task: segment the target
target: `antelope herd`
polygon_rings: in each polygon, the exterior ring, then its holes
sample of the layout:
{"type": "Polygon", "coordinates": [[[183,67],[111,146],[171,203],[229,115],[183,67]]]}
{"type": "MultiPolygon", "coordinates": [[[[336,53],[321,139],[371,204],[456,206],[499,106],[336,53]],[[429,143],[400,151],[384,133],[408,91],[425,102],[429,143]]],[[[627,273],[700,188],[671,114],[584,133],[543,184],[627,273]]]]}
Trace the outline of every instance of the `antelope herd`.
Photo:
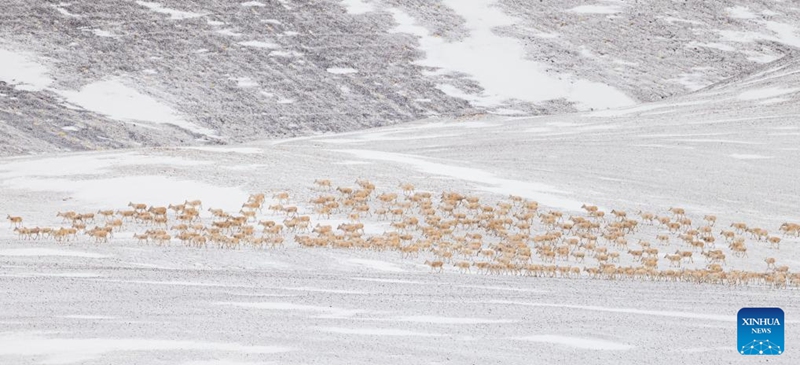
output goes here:
{"type": "Polygon", "coordinates": [[[537,202],[515,196],[489,204],[479,197],[448,191],[437,194],[418,190],[410,183],[399,184],[397,192],[388,191],[379,193],[370,181],[358,178],[355,186],[335,186],[329,179],[317,179],[311,189],[313,196],[305,203],[292,202],[290,192],[275,192],[267,209],[271,219],[262,219],[267,198],[265,193],[252,194],[235,213],[211,207],[205,210],[199,199],[161,207],[131,201],[125,209],[81,213],[70,211],[55,214],[66,226],[57,228],[25,227],[22,217],[7,215],[10,226],[21,240],[53,240],[61,244],[76,241],[82,237],[98,244],[108,243],[119,231],[133,231],[132,239],[139,244],[167,245],[177,241],[188,247],[236,249],[248,246],[253,249],[276,248],[292,242],[302,247],[386,251],[397,251],[403,259],[425,258],[424,262],[433,272],[442,272],[449,266],[463,273],[604,279],[614,280],[684,281],[733,285],[765,285],[777,288],[800,287],[800,273],[792,273],[773,256],[762,260],[766,264],[761,272],[733,268],[728,259],[734,256],[739,263],[751,260],[747,250],[759,245],[779,253],[782,240],[800,237],[800,224],[787,222],[780,226],[776,235],[763,228],[736,221],[723,228],[717,228],[717,216],[705,215],[695,223],[683,208],[671,207],[662,214],[641,211],[631,214],[617,209],[611,210],[609,218],[596,206],[583,204],[584,215],[540,208],[537,202]],[[366,224],[385,228],[382,233],[366,233],[364,218],[371,218],[366,224]],[[337,225],[311,222],[331,219],[341,223],[337,225]],[[621,265],[623,256],[630,265],[621,265]],[[210,213],[204,219],[200,212],[210,213]]]}

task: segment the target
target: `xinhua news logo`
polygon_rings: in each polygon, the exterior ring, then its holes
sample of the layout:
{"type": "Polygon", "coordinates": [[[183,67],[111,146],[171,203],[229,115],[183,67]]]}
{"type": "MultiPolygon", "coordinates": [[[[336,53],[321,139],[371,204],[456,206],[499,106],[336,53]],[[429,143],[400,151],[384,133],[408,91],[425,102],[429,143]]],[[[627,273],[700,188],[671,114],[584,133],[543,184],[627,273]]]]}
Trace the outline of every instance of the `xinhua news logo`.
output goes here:
{"type": "Polygon", "coordinates": [[[742,355],[780,355],[785,351],[784,344],[784,313],[782,309],[778,308],[742,308],[738,313],[737,351],[742,355]]]}

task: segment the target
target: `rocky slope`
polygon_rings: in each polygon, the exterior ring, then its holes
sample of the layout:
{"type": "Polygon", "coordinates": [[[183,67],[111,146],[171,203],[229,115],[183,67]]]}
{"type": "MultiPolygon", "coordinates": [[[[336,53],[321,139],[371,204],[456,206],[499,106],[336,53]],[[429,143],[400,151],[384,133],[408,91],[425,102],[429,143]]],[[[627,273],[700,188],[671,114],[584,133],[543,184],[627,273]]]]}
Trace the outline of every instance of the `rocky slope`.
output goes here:
{"type": "Polygon", "coordinates": [[[74,2],[9,0],[0,16],[0,113],[1,154],[165,145],[212,144],[363,129],[441,115],[462,115],[486,112],[504,114],[552,114],[630,105],[680,95],[750,71],[800,47],[800,9],[791,2],[757,1],[743,2],[601,1],[591,4],[580,1],[383,1],[296,1],[284,0],[232,2],[170,0],[158,3],[139,1],[74,2]]]}

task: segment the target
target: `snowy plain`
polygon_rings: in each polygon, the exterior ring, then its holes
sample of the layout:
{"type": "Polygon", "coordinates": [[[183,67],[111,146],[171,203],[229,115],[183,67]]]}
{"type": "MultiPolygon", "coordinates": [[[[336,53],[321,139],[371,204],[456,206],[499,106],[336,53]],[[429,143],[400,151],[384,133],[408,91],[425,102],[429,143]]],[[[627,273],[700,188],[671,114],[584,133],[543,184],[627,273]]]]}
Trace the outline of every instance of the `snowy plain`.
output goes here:
{"type": "MultiPolygon", "coordinates": [[[[306,214],[313,180],[327,177],[337,186],[353,186],[356,179],[370,179],[382,193],[409,181],[425,192],[459,191],[497,202],[514,193],[572,215],[586,202],[608,210],[667,212],[668,207],[683,206],[694,220],[715,213],[721,228],[740,220],[776,233],[781,222],[800,222],[800,61],[786,49],[800,48],[797,17],[789,2],[721,2],[681,11],[678,2],[652,1],[649,8],[626,1],[562,2],[532,14],[511,1],[445,1],[414,8],[397,1],[352,0],[316,3],[317,8],[285,0],[234,2],[157,2],[36,4],[16,1],[9,14],[45,9],[52,15],[80,23],[114,5],[152,27],[151,34],[212,34],[193,43],[167,43],[167,50],[194,55],[190,61],[170,58],[157,37],[130,42],[128,25],[107,21],[83,30],[77,47],[89,54],[121,41],[141,53],[130,73],[118,71],[118,59],[97,57],[98,69],[74,72],[86,60],[71,48],[16,50],[26,33],[5,25],[0,51],[0,115],[4,154],[38,152],[42,155],[0,157],[0,214],[21,215],[29,225],[60,226],[56,211],[122,209],[131,201],[161,206],[200,198],[205,206],[237,212],[250,193],[288,191],[306,214]],[[19,132],[43,104],[24,104],[34,99],[60,109],[33,122],[39,132],[19,132]],[[404,50],[388,68],[383,48],[355,51],[373,43],[404,50]],[[62,154],[54,151],[142,146],[160,146],[62,154]],[[618,21],[642,27],[638,34],[619,34],[618,21]],[[408,123],[343,133],[334,132],[413,120],[408,123]],[[351,40],[336,36],[342,26],[358,36],[351,40]],[[466,109],[465,116],[452,117],[449,112],[466,109]],[[274,135],[302,137],[263,140],[274,135]],[[176,74],[181,66],[195,74],[176,74]],[[294,75],[296,83],[278,82],[294,75]]],[[[20,240],[6,224],[0,231],[0,361],[4,364],[457,364],[642,364],[736,364],[750,361],[735,352],[737,310],[747,306],[779,306],[787,313],[787,327],[796,327],[800,301],[798,288],[734,287],[704,284],[460,274],[449,264],[442,274],[433,274],[421,259],[403,259],[399,253],[303,248],[291,241],[283,249],[265,250],[141,246],[125,231],[103,246],[83,240],[68,245],[20,240]]],[[[748,259],[729,258],[732,267],[763,272],[765,256],[800,271],[800,239],[786,238],[780,251],[753,245],[748,259]]],[[[769,363],[800,364],[798,331],[787,330],[787,352],[769,363]]],[[[386,221],[366,220],[366,234],[380,234],[389,227],[386,221]]],[[[337,225],[345,220],[314,218],[312,223],[337,225]]],[[[687,267],[704,268],[702,259],[687,267]]]]}
{"type": "MultiPolygon", "coordinates": [[[[716,364],[743,363],[744,359],[734,351],[736,310],[746,306],[781,306],[788,314],[800,310],[797,289],[739,288],[705,284],[526,277],[460,274],[450,267],[442,274],[433,274],[418,260],[401,258],[399,253],[301,248],[291,242],[285,249],[260,251],[141,246],[122,235],[107,246],[81,242],[66,246],[16,240],[10,230],[0,230],[0,284],[8,294],[0,299],[0,360],[16,364],[117,363],[132,359],[150,364],[235,363],[401,364],[412,358],[418,363],[530,363],[583,363],[716,364]]],[[[59,225],[58,210],[122,209],[130,200],[162,205],[201,198],[206,206],[236,211],[249,193],[288,190],[301,205],[317,193],[311,189],[314,178],[331,178],[336,186],[352,186],[356,178],[369,178],[380,191],[395,190],[400,182],[413,182],[421,191],[464,191],[491,200],[516,194],[540,201],[544,208],[575,212],[583,202],[609,209],[644,210],[663,214],[671,206],[683,206],[696,220],[704,214],[718,214],[721,228],[737,220],[768,228],[773,233],[783,221],[798,221],[800,159],[797,103],[759,104],[760,98],[768,98],[796,83],[798,63],[788,60],[784,64],[674,100],[607,111],[540,117],[486,115],[460,119],[434,118],[400,126],[222,147],[143,149],[3,158],[0,164],[0,193],[4,197],[2,209],[42,225],[59,225]]],[[[794,270],[800,266],[799,240],[788,238],[779,251],[753,246],[750,259],[731,258],[730,266],[763,271],[762,257],[774,256],[794,270]]],[[[367,234],[381,233],[386,223],[367,220],[367,234]]],[[[787,350],[776,363],[796,363],[796,352],[787,350]]],[[[795,331],[787,331],[787,346],[800,343],[795,331]]],[[[781,96],[797,100],[798,92],[780,92],[781,96]]],[[[340,224],[316,217],[313,223],[340,224]]],[[[787,316],[789,327],[799,323],[787,316]]]]}

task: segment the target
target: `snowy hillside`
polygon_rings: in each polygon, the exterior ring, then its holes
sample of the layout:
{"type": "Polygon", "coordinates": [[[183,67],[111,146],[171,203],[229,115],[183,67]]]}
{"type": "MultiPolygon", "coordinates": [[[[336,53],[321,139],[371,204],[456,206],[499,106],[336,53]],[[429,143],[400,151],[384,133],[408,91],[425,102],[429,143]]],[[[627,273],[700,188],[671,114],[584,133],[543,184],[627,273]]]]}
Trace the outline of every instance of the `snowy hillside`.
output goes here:
{"type": "MultiPolygon", "coordinates": [[[[612,266],[632,270],[640,264],[630,250],[665,233],[672,242],[657,245],[659,276],[620,276],[614,281],[593,276],[600,257],[558,259],[551,264],[535,256],[525,272],[481,270],[482,257],[455,255],[439,275],[422,263],[442,253],[437,248],[409,257],[396,250],[335,247],[310,248],[294,233],[252,239],[275,247],[190,247],[173,226],[169,236],[145,243],[136,237],[154,226],[128,221],[108,243],[96,243],[87,232],[61,244],[50,239],[28,240],[9,229],[0,230],[2,282],[13,294],[3,298],[5,332],[0,335],[0,358],[20,364],[113,362],[132,357],[154,363],[236,364],[263,361],[330,364],[407,363],[409,356],[433,362],[519,363],[533,357],[543,361],[603,364],[631,357],[654,364],[735,362],[740,356],[733,351],[736,310],[744,306],[779,306],[789,313],[799,310],[796,278],[788,288],[773,288],[767,281],[691,283],[691,273],[705,272],[715,264],[678,241],[681,235],[638,218],[638,210],[669,216],[669,208],[682,207],[698,229],[707,214],[719,217],[711,235],[728,258],[720,269],[731,275],[742,270],[763,279],[772,275],[765,258],[772,258],[794,276],[800,264],[799,238],[779,233],[783,222],[799,222],[798,111],[800,64],[788,58],[744,76],[680,98],[619,109],[540,117],[478,116],[453,119],[441,118],[363,131],[217,147],[172,147],[4,158],[0,162],[0,190],[3,212],[24,218],[26,227],[59,227],[65,223],[55,212],[123,209],[135,202],[165,206],[193,199],[202,199],[201,225],[212,225],[211,207],[240,215],[249,193],[265,192],[269,209],[254,212],[256,221],[287,219],[271,193],[287,190],[300,214],[310,217],[310,226],[348,224],[347,211],[322,217],[310,202],[321,194],[339,194],[367,178],[377,186],[376,195],[400,190],[399,183],[413,183],[418,192],[460,192],[499,206],[513,194],[539,202],[540,218],[558,210],[575,221],[584,203],[596,204],[604,211],[624,209],[643,226],[628,238],[628,252],[600,238],[598,244],[620,255],[612,266]],[[782,238],[780,250],[742,233],[749,255],[735,255],[719,232],[740,221],[782,238]],[[676,267],[666,257],[682,249],[693,257],[676,267]],[[312,181],[329,178],[338,190],[321,190],[312,181]],[[455,265],[466,261],[472,270],[464,272],[455,265]],[[552,267],[551,275],[536,270],[552,267]]],[[[358,217],[368,242],[393,230],[397,221],[375,215],[358,217]]],[[[797,362],[796,352],[786,352],[778,360],[797,362]]],[[[548,228],[536,222],[531,234],[542,235],[548,228]]],[[[787,344],[798,343],[794,332],[787,332],[787,344]]],[[[178,216],[169,214],[169,226],[178,225],[178,216]]]]}
{"type": "Polygon", "coordinates": [[[467,115],[482,111],[498,114],[549,114],[624,106],[685,94],[769,63],[800,47],[800,7],[790,1],[733,2],[615,1],[580,2],[576,1],[513,2],[488,0],[416,2],[384,0],[310,1],[279,0],[238,2],[194,1],[147,2],[143,1],[67,2],[6,0],[0,19],[0,123],[1,154],[10,154],[145,146],[223,144],[269,138],[355,130],[438,116],[467,115]]]}
{"type": "Polygon", "coordinates": [[[0,257],[0,364],[154,364],[175,365],[336,364],[743,364],[736,341],[737,311],[743,307],[781,307],[786,314],[786,341],[769,363],[800,364],[797,314],[800,309],[800,28],[800,5],[792,1],[541,1],[483,0],[207,1],[62,1],[4,1],[0,18],[0,257]]]}
{"type": "Polygon", "coordinates": [[[611,209],[645,210],[684,206],[698,213],[717,214],[771,226],[796,219],[800,196],[796,188],[800,150],[797,143],[800,132],[800,61],[789,57],[734,80],[679,98],[618,109],[553,116],[519,117],[489,115],[454,118],[432,118],[413,123],[355,132],[255,142],[227,147],[170,147],[32,157],[6,157],[1,164],[3,196],[14,197],[4,202],[7,211],[38,215],[47,206],[68,209],[141,200],[168,205],[176,195],[199,198],[223,209],[236,209],[223,203],[228,199],[239,203],[249,192],[287,189],[303,193],[312,180],[326,177],[344,185],[362,176],[390,189],[407,180],[426,190],[463,189],[501,196],[512,194],[539,201],[544,206],[576,212],[587,201],[611,209]],[[38,206],[22,198],[31,192],[59,192],[38,206]],[[193,188],[188,181],[197,181],[202,184],[193,188]]]}

